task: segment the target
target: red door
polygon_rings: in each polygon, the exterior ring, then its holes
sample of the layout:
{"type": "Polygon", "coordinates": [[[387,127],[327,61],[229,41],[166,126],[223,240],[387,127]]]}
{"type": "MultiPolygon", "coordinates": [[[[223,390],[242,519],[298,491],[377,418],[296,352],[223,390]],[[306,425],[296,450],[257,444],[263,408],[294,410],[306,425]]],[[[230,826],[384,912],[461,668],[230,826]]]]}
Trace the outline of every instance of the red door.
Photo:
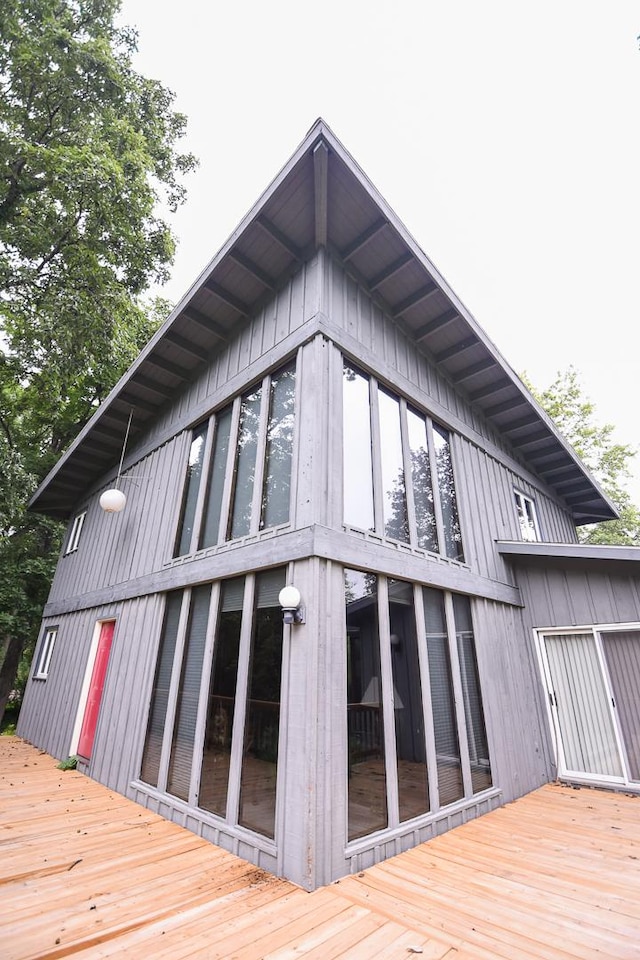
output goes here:
{"type": "Polygon", "coordinates": [[[94,740],[104,684],[115,625],[115,621],[109,621],[102,624],[98,644],[80,735],[78,747],[78,755],[86,759],[90,759],[94,740]]]}

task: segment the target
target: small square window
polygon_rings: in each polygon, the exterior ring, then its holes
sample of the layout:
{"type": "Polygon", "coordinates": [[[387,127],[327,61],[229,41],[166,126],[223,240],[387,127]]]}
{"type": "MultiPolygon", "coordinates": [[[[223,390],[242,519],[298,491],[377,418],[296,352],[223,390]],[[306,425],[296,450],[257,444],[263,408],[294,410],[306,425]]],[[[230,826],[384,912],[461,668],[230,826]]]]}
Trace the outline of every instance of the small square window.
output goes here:
{"type": "Polygon", "coordinates": [[[40,649],[34,678],[39,679],[46,679],[48,675],[55,642],[57,635],[58,627],[52,627],[47,630],[44,636],[40,649]]]}
{"type": "Polygon", "coordinates": [[[535,542],[540,540],[539,531],[534,502],[531,498],[516,489],[514,493],[521,535],[523,540],[531,542],[535,542]]]}
{"type": "Polygon", "coordinates": [[[86,516],[86,510],[76,516],[73,521],[69,537],[65,551],[65,556],[76,551],[78,547],[83,526],[86,516]]]}

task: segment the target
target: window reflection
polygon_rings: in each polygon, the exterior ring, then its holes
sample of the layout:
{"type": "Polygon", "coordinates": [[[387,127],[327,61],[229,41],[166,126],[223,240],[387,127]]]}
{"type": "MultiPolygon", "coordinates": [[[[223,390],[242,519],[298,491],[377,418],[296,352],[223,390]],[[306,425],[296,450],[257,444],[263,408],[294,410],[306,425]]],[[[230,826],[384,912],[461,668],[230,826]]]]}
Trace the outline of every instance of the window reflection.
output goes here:
{"type": "Polygon", "coordinates": [[[234,477],[233,503],[229,528],[229,540],[250,533],[251,516],[260,416],[262,388],[260,387],[244,397],[242,401],[234,477]]]}
{"type": "Polygon", "coordinates": [[[427,435],[427,427],[425,419],[413,411],[408,409],[407,418],[411,463],[411,475],[418,546],[433,552],[438,552],[438,540],[435,516],[430,462],[427,435]]]}
{"type": "Polygon", "coordinates": [[[437,466],[437,475],[438,489],[442,514],[446,556],[454,560],[464,561],[462,542],[450,448],[449,435],[445,429],[434,423],[433,428],[433,435],[437,466]]]}
{"type": "Polygon", "coordinates": [[[293,445],[295,389],[295,369],[291,367],[282,371],[271,380],[270,407],[267,436],[263,490],[261,528],[273,526],[288,521],[291,483],[291,468],[293,445]]]}
{"type": "Polygon", "coordinates": [[[204,517],[204,524],[201,538],[200,547],[209,547],[217,544],[219,539],[220,517],[229,446],[232,412],[230,407],[216,417],[214,450],[212,455],[209,476],[209,482],[204,517]]]}
{"type": "Polygon", "coordinates": [[[398,791],[400,821],[408,820],[429,811],[429,801],[422,692],[412,585],[406,582],[389,580],[389,605],[390,635],[397,761],[398,791]]]}
{"type": "Polygon", "coordinates": [[[344,523],[366,530],[374,528],[371,427],[369,400],[369,379],[345,363],[343,379],[343,451],[344,473],[344,523]]]}
{"type": "Polygon", "coordinates": [[[179,535],[175,555],[180,556],[189,552],[193,532],[196,507],[201,478],[208,424],[204,423],[194,433],[190,448],[187,472],[187,478],[183,500],[181,520],[179,530],[179,535]]]}
{"type": "Polygon", "coordinates": [[[348,792],[348,840],[385,828],[387,823],[386,778],[384,754],[384,739],[377,601],[377,580],[375,575],[345,569],[346,628],[347,632],[348,762],[349,775],[348,792]]]}
{"type": "Polygon", "coordinates": [[[199,806],[220,816],[225,817],[231,750],[231,743],[236,697],[236,688],[244,588],[244,577],[223,582],[221,588],[219,614],[216,633],[207,706],[207,713],[199,797],[199,806]]]}
{"type": "Polygon", "coordinates": [[[400,402],[385,391],[378,390],[378,400],[380,431],[382,486],[385,535],[408,543],[409,532],[400,420],[400,402]]]}
{"type": "Polygon", "coordinates": [[[468,597],[454,594],[453,599],[456,634],[470,757],[472,787],[474,794],[491,786],[491,773],[488,746],[472,625],[470,603],[468,597]]]}
{"type": "Polygon", "coordinates": [[[256,597],[250,656],[247,709],[245,725],[240,791],[239,824],[273,839],[275,833],[275,816],[281,680],[283,627],[282,622],[282,610],[278,602],[278,593],[285,584],[284,571],[280,569],[260,574],[256,577],[256,597]]]}

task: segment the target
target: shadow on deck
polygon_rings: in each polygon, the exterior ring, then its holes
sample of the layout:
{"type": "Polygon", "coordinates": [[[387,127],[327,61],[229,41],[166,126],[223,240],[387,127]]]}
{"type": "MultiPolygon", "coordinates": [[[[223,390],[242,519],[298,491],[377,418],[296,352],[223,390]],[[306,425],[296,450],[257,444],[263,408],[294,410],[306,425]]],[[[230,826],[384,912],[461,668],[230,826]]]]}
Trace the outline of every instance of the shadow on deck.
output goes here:
{"type": "Polygon", "coordinates": [[[549,785],[522,799],[366,871],[309,894],[250,865],[79,774],[56,770],[55,760],[16,738],[0,737],[0,954],[3,960],[129,958],[279,960],[298,958],[379,960],[420,954],[430,960],[517,960],[640,957],[640,798],[602,791],[549,785]]]}

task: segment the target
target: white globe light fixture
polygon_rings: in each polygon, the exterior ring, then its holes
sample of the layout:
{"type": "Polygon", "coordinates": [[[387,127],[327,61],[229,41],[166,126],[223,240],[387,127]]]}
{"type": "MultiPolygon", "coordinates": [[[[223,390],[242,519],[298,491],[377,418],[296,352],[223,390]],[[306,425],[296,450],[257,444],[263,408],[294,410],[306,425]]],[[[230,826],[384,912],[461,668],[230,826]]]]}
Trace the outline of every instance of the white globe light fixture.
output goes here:
{"type": "Polygon", "coordinates": [[[279,592],[278,601],[283,611],[283,620],[284,624],[305,623],[304,613],[301,607],[301,595],[299,590],[293,585],[287,585],[279,592]]]}
{"type": "Polygon", "coordinates": [[[106,491],[100,496],[99,503],[100,507],[107,513],[119,513],[124,507],[126,503],[126,496],[121,490],[114,488],[106,491]]]}

